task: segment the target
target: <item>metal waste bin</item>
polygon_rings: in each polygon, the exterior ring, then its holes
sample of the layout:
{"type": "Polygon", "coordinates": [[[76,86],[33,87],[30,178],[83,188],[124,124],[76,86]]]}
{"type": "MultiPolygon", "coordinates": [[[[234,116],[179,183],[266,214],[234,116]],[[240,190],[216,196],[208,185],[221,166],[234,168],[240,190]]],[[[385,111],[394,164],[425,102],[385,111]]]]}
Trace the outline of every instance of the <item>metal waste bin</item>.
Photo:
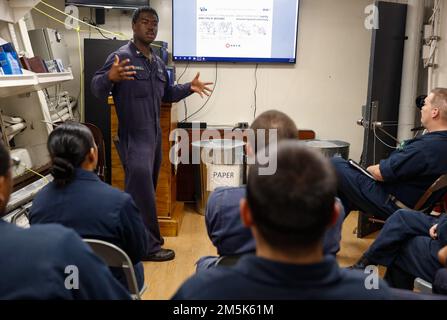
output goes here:
{"type": "Polygon", "coordinates": [[[307,140],[301,142],[305,144],[305,145],[311,147],[319,149],[326,157],[341,157],[346,160],[350,159],[349,158],[350,144],[346,142],[337,140],[307,140]]]}
{"type": "Polygon", "coordinates": [[[196,156],[200,155],[200,164],[198,172],[195,172],[195,191],[196,208],[199,213],[204,216],[209,195],[218,187],[235,187],[243,185],[244,163],[244,148],[245,142],[239,140],[225,139],[216,139],[212,140],[192,142],[194,160],[194,152],[196,156]]]}

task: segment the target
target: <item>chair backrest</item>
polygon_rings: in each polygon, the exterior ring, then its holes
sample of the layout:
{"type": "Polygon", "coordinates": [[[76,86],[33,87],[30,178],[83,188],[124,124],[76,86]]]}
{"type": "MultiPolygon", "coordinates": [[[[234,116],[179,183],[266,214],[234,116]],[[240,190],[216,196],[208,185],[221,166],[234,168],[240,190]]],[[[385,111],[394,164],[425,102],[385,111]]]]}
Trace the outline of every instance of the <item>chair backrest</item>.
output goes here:
{"type": "Polygon", "coordinates": [[[24,208],[18,212],[12,217],[11,222],[11,223],[21,227],[28,228],[29,226],[29,221],[28,212],[27,208],[24,208]]]}
{"type": "Polygon", "coordinates": [[[102,181],[105,181],[106,164],[105,157],[105,145],[103,135],[101,131],[96,125],[89,123],[82,123],[89,128],[93,135],[96,144],[98,148],[98,162],[96,172],[99,177],[102,181]]]}
{"type": "Polygon", "coordinates": [[[429,199],[433,193],[442,189],[447,188],[447,174],[443,174],[445,175],[440,176],[429,188],[418,201],[415,206],[414,210],[418,211],[422,209],[426,209],[424,207],[429,199]]]}
{"type": "Polygon", "coordinates": [[[416,278],[414,281],[414,289],[418,292],[428,294],[432,294],[432,284],[420,278],[416,278]]]}
{"type": "Polygon", "coordinates": [[[247,254],[239,254],[241,255],[236,255],[220,256],[216,262],[215,266],[224,266],[228,267],[236,265],[240,258],[247,254]]]}
{"type": "Polygon", "coordinates": [[[106,264],[110,267],[121,268],[125,275],[127,282],[128,288],[133,298],[139,300],[141,299],[141,297],[136,278],[135,273],[132,262],[126,253],[121,249],[115,245],[105,241],[94,239],[83,239],[101,259],[102,258],[106,264]]]}

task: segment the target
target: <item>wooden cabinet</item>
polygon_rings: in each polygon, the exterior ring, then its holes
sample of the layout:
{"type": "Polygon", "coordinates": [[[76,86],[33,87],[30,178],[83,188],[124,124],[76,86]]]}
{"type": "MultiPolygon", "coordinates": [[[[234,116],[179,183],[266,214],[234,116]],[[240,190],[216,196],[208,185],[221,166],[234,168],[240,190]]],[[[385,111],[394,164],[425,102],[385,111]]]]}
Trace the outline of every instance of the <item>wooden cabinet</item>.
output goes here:
{"type": "MultiPolygon", "coordinates": [[[[159,219],[160,229],[163,236],[177,236],[180,228],[183,216],[183,202],[176,202],[176,178],[173,166],[170,162],[169,157],[169,152],[172,144],[169,140],[170,132],[176,128],[176,124],[172,119],[172,104],[162,104],[160,117],[162,133],[162,162],[156,192],[157,214],[159,219]]],[[[111,181],[113,186],[124,190],[124,171],[117,151],[114,143],[112,143],[111,150],[111,181]]],[[[111,139],[113,142],[117,135],[118,125],[118,121],[115,108],[113,105],[113,99],[109,97],[109,104],[111,104],[111,139]]]]}

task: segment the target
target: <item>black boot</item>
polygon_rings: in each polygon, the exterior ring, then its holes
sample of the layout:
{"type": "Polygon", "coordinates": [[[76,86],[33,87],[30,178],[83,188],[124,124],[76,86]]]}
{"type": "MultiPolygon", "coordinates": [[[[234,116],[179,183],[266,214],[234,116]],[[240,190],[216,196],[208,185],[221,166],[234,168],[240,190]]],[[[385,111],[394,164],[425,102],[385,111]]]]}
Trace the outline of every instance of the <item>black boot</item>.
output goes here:
{"type": "Polygon", "coordinates": [[[172,260],[175,258],[175,253],[173,250],[169,249],[165,249],[161,248],[158,252],[153,253],[142,258],[142,261],[151,261],[160,262],[172,260]]]}

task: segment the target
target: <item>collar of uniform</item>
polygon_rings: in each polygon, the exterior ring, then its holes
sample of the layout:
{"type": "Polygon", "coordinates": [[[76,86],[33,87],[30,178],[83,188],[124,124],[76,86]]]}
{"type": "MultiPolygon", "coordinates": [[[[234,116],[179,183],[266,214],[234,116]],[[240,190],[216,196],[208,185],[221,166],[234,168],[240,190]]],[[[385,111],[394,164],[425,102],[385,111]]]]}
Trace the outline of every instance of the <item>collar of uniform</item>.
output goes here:
{"type": "Polygon", "coordinates": [[[432,136],[430,137],[436,136],[444,138],[447,137],[447,131],[433,131],[435,132],[431,132],[427,134],[420,136],[423,137],[428,137],[432,136]]]}
{"type": "Polygon", "coordinates": [[[86,170],[81,168],[76,168],[75,171],[75,179],[86,180],[100,181],[99,177],[97,176],[95,172],[86,170]]]}
{"type": "MultiPolygon", "coordinates": [[[[142,58],[146,58],[146,56],[140,51],[138,49],[134,42],[131,39],[129,42],[129,47],[133,56],[139,57],[142,58]]],[[[150,49],[152,56],[154,56],[153,51],[151,47],[148,48],[150,49]]]]}
{"type": "Polygon", "coordinates": [[[255,278],[259,281],[266,282],[273,284],[280,284],[283,286],[294,286],[298,285],[302,286],[311,285],[315,285],[315,283],[323,284],[332,283],[341,278],[341,274],[340,269],[334,257],[327,255],[322,262],[309,265],[298,265],[281,263],[250,255],[242,257],[235,267],[235,269],[243,273],[248,277],[255,278]]]}

